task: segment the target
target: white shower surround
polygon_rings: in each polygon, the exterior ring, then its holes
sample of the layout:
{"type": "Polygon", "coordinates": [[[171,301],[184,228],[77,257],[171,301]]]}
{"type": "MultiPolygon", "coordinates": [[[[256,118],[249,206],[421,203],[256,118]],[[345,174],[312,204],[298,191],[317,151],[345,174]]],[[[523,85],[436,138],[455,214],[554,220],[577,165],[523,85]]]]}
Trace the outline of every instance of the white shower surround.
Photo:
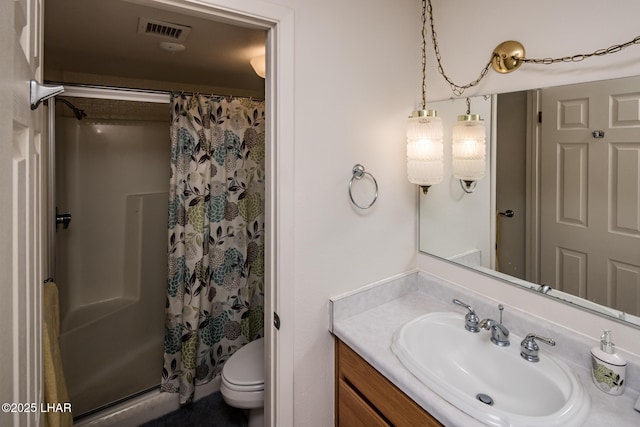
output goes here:
{"type": "Polygon", "coordinates": [[[56,125],[58,162],[57,173],[57,195],[59,206],[72,212],[73,219],[68,229],[59,228],[57,235],[57,278],[60,291],[61,315],[61,351],[67,384],[75,416],[159,384],[162,370],[160,357],[163,346],[164,303],[166,296],[166,214],[168,199],[168,123],[147,121],[120,121],[104,120],[99,117],[101,103],[89,102],[87,108],[88,117],[81,122],[74,118],[58,117],[56,125]]]}

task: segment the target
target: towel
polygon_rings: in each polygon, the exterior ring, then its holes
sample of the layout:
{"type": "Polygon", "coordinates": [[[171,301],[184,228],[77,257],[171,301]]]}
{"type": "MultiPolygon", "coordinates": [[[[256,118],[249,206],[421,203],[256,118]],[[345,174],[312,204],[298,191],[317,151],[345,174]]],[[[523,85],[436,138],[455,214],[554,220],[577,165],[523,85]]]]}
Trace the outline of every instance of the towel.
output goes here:
{"type": "MultiPolygon", "coordinates": [[[[45,404],[52,405],[64,404],[69,402],[69,398],[63,371],[59,342],[60,331],[59,308],[58,289],[55,283],[49,282],[44,284],[43,295],[43,351],[44,385],[44,396],[45,404]]],[[[45,416],[45,427],[69,427],[73,425],[72,413],[68,411],[46,411],[45,416]]]]}

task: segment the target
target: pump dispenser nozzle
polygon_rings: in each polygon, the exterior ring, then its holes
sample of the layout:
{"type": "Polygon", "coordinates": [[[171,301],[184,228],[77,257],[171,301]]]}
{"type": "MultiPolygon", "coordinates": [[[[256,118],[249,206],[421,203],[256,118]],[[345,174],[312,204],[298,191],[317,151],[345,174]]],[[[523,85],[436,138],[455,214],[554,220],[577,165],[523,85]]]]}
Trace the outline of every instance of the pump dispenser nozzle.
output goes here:
{"type": "Polygon", "coordinates": [[[607,329],[605,329],[603,334],[601,337],[601,350],[608,354],[614,354],[615,350],[614,351],[615,344],[611,342],[611,331],[607,329]]]}

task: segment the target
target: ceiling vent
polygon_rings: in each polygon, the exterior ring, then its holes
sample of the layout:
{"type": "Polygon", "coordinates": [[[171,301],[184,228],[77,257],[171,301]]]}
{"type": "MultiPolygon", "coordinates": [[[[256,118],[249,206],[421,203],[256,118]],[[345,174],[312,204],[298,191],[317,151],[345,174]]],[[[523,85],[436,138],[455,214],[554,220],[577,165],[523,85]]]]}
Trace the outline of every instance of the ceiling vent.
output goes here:
{"type": "Polygon", "coordinates": [[[185,42],[191,30],[191,27],[178,24],[145,18],[139,18],[138,29],[138,33],[176,41],[185,42]]]}

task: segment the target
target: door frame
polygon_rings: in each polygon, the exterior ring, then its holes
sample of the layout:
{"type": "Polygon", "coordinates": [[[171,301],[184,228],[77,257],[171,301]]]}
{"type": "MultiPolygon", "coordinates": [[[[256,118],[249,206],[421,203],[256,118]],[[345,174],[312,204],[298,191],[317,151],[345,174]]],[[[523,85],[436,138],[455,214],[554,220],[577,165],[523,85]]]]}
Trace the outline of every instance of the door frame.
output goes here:
{"type": "Polygon", "coordinates": [[[541,172],[541,123],[540,119],[541,105],[541,89],[527,91],[526,144],[526,192],[525,201],[526,205],[525,234],[525,280],[534,283],[540,283],[540,220],[541,198],[540,186],[541,172]]]}
{"type": "Polygon", "coordinates": [[[125,0],[131,2],[241,26],[267,30],[266,50],[267,66],[265,85],[266,135],[266,188],[265,297],[265,410],[266,426],[293,427],[293,385],[294,347],[293,343],[294,293],[294,160],[294,18],[292,9],[258,0],[125,0]],[[279,329],[273,328],[275,313],[279,316],[279,329]]]}

